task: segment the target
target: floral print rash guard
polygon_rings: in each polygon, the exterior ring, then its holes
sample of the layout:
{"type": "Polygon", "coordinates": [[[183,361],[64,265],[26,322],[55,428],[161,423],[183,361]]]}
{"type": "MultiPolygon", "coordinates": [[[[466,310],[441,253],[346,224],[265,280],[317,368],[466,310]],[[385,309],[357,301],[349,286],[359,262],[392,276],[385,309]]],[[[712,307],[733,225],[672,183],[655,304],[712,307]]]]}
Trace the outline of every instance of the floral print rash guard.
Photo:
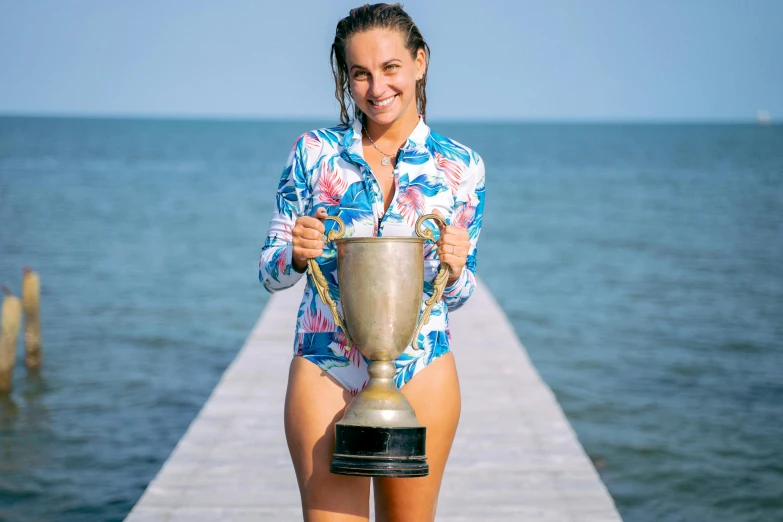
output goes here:
{"type": "MultiPolygon", "coordinates": [[[[465,267],[457,280],[445,289],[442,300],[433,307],[430,320],[419,333],[419,350],[409,345],[396,361],[395,383],[400,388],[428,364],[449,351],[448,311],[458,309],[471,295],[476,285],[475,275],[478,238],[481,230],[485,188],[484,164],[479,155],[462,145],[432,131],[421,118],[398,155],[394,171],[395,193],[386,213],[380,187],[363,156],[361,121],[357,119],[350,125],[315,130],[302,135],[294,145],[278,186],[275,207],[259,263],[259,280],[270,293],[293,286],[303,275],[292,267],[292,230],[298,217],[313,215],[321,206],[332,216],[339,216],[347,226],[345,236],[415,236],[414,225],[419,216],[438,210],[450,224],[466,229],[469,233],[471,245],[465,267]]],[[[354,395],[367,383],[367,361],[359,351],[348,347],[342,330],[334,324],[331,313],[316,291],[312,278],[308,277],[297,318],[294,353],[310,360],[332,376],[354,395]]],[[[329,284],[330,294],[340,309],[335,245],[329,243],[317,260],[329,284]]],[[[423,289],[421,310],[433,291],[432,282],[440,266],[435,244],[427,242],[424,248],[425,282],[423,289]]],[[[438,236],[437,226],[429,219],[425,224],[438,236]]],[[[327,220],[327,232],[336,225],[327,220]]]]}

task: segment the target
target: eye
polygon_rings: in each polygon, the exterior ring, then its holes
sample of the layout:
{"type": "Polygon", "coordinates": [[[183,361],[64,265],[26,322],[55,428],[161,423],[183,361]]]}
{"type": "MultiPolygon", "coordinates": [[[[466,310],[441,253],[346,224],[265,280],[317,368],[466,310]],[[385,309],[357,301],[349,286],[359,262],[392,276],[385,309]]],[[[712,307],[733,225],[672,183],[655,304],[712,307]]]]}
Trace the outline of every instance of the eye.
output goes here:
{"type": "Polygon", "coordinates": [[[366,71],[358,71],[354,74],[354,78],[362,78],[366,76],[367,75],[366,71]]]}
{"type": "Polygon", "coordinates": [[[395,64],[389,64],[391,65],[387,65],[385,69],[386,71],[391,72],[396,71],[399,67],[399,65],[395,64]]]}

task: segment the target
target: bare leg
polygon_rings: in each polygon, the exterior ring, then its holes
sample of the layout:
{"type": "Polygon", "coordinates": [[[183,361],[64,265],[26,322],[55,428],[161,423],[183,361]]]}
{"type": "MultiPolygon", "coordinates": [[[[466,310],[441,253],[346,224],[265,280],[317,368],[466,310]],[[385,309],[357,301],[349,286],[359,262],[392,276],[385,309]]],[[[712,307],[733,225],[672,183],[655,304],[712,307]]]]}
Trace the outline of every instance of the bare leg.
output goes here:
{"type": "Polygon", "coordinates": [[[301,357],[294,357],[290,368],[284,415],[286,438],[296,474],[301,496],[305,522],[347,521],[368,521],[370,481],[368,477],[354,477],[331,474],[329,468],[334,449],[334,425],[342,416],[352,397],[340,384],[313,363],[301,357]]]}
{"type": "Polygon", "coordinates": [[[446,463],[458,424],[461,407],[461,402],[458,378],[453,354],[449,352],[432,363],[417,374],[401,389],[415,410],[418,420],[427,428],[426,439],[426,452],[430,469],[428,477],[412,478],[375,478],[373,483],[375,496],[376,518],[377,522],[432,522],[435,517],[438,496],[446,463]]]}

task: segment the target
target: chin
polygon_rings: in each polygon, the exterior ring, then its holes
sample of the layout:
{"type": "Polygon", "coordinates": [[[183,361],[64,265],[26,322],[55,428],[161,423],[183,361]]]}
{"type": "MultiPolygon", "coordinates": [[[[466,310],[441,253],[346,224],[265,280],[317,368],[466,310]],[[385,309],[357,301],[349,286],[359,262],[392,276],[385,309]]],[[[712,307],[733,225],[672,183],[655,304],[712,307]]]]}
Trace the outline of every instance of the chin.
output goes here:
{"type": "Polygon", "coordinates": [[[383,125],[387,125],[392,123],[399,119],[402,114],[397,112],[393,113],[386,113],[375,115],[369,115],[365,113],[367,119],[371,120],[378,124],[383,125]]]}

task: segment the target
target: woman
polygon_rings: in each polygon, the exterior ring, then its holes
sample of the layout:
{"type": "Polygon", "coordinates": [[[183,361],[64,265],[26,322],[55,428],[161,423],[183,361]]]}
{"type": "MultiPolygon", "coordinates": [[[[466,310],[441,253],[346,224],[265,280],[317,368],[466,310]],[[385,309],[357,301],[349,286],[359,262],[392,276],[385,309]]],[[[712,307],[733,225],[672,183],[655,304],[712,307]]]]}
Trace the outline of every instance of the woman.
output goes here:
{"type": "MultiPolygon", "coordinates": [[[[374,478],[376,516],[379,521],[433,521],[441,482],[460,414],[460,395],[455,360],[449,349],[448,312],[462,305],[475,288],[476,247],[482,220],[485,174],[481,158],[469,149],[431,131],[425,123],[427,70],[430,51],[417,27],[399,5],[376,4],[356,8],[338,24],[331,55],[337,97],[341,107],[341,126],[305,133],[294,145],[278,189],[277,202],[259,264],[259,279],[271,293],[294,285],[306,271],[307,260],[316,257],[339,303],[335,248],[323,242],[325,215],[339,215],[346,224],[346,236],[414,235],[416,217],[433,211],[442,214],[449,224],[441,229],[436,246],[425,246],[425,283],[422,302],[431,295],[433,279],[441,263],[449,266],[448,286],[419,337],[424,350],[407,349],[397,360],[396,384],[407,397],[427,432],[426,451],[431,473],[423,478],[374,478]]],[[[305,521],[368,520],[370,479],[329,473],[334,443],[334,426],[355,394],[367,383],[367,362],[357,350],[350,347],[308,278],[299,312],[293,358],[290,368],[285,408],[286,435],[300,490],[305,521]]]]}

